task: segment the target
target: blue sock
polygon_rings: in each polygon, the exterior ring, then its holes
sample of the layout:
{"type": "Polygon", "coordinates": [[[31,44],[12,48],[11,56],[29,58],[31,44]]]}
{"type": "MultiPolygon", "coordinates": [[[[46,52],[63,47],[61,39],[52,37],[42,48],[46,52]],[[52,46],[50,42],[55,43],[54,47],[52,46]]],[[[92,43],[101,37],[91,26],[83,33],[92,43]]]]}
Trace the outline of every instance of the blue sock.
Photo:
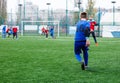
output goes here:
{"type": "Polygon", "coordinates": [[[82,59],[80,55],[75,55],[77,60],[80,62],[82,61],[82,59]]]}

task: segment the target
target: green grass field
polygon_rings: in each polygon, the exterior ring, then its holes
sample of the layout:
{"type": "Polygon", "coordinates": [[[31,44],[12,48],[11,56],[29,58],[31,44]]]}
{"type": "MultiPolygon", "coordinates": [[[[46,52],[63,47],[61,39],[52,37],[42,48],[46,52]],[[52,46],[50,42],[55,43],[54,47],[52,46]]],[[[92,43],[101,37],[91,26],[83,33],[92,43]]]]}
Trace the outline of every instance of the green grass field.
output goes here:
{"type": "Polygon", "coordinates": [[[67,38],[66,36],[65,38],[49,39],[41,38],[37,36],[33,37],[19,37],[19,39],[18,40],[9,38],[4,39],[0,38],[0,83],[120,83],[120,39],[118,38],[98,38],[99,45],[97,48],[95,45],[92,38],[90,38],[91,42],[91,44],[89,52],[89,69],[84,71],[80,69],[80,65],[77,61],[74,56],[73,47],[74,41],[72,37],[67,38]]]}

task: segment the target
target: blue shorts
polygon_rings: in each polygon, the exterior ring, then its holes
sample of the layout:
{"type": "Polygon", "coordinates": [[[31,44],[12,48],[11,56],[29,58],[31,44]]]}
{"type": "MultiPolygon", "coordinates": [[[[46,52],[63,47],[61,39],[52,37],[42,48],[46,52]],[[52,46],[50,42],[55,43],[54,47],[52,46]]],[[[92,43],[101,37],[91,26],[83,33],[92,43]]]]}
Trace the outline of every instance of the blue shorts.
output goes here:
{"type": "Polygon", "coordinates": [[[75,41],[74,46],[74,50],[75,54],[79,55],[79,54],[83,52],[81,51],[85,52],[88,51],[88,47],[84,46],[86,45],[86,41],[75,41]]]}

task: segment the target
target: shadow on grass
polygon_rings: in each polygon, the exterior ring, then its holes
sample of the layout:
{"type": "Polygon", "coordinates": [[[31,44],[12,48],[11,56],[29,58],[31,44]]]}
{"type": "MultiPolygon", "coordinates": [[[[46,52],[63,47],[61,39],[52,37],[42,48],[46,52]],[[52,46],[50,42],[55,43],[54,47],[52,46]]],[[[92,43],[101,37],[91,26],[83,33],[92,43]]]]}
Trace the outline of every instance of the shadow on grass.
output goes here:
{"type": "Polygon", "coordinates": [[[95,73],[102,73],[106,71],[105,69],[102,69],[98,67],[99,68],[93,67],[90,67],[84,71],[95,73]]]}

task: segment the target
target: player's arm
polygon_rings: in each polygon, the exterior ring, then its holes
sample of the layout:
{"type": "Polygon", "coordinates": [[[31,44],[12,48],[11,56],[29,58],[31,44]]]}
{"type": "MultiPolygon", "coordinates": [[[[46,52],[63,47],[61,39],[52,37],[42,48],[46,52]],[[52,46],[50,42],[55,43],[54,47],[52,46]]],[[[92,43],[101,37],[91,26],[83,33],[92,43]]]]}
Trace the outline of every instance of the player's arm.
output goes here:
{"type": "Polygon", "coordinates": [[[87,27],[84,32],[85,33],[85,37],[88,37],[89,39],[90,33],[90,29],[91,28],[87,27]]]}
{"type": "Polygon", "coordinates": [[[98,24],[95,20],[94,24],[95,22],[95,26],[99,26],[99,22],[98,24]]]}
{"type": "Polygon", "coordinates": [[[90,27],[88,27],[86,28],[84,34],[85,32],[86,42],[86,46],[90,46],[89,35],[90,37],[90,27]]]}

